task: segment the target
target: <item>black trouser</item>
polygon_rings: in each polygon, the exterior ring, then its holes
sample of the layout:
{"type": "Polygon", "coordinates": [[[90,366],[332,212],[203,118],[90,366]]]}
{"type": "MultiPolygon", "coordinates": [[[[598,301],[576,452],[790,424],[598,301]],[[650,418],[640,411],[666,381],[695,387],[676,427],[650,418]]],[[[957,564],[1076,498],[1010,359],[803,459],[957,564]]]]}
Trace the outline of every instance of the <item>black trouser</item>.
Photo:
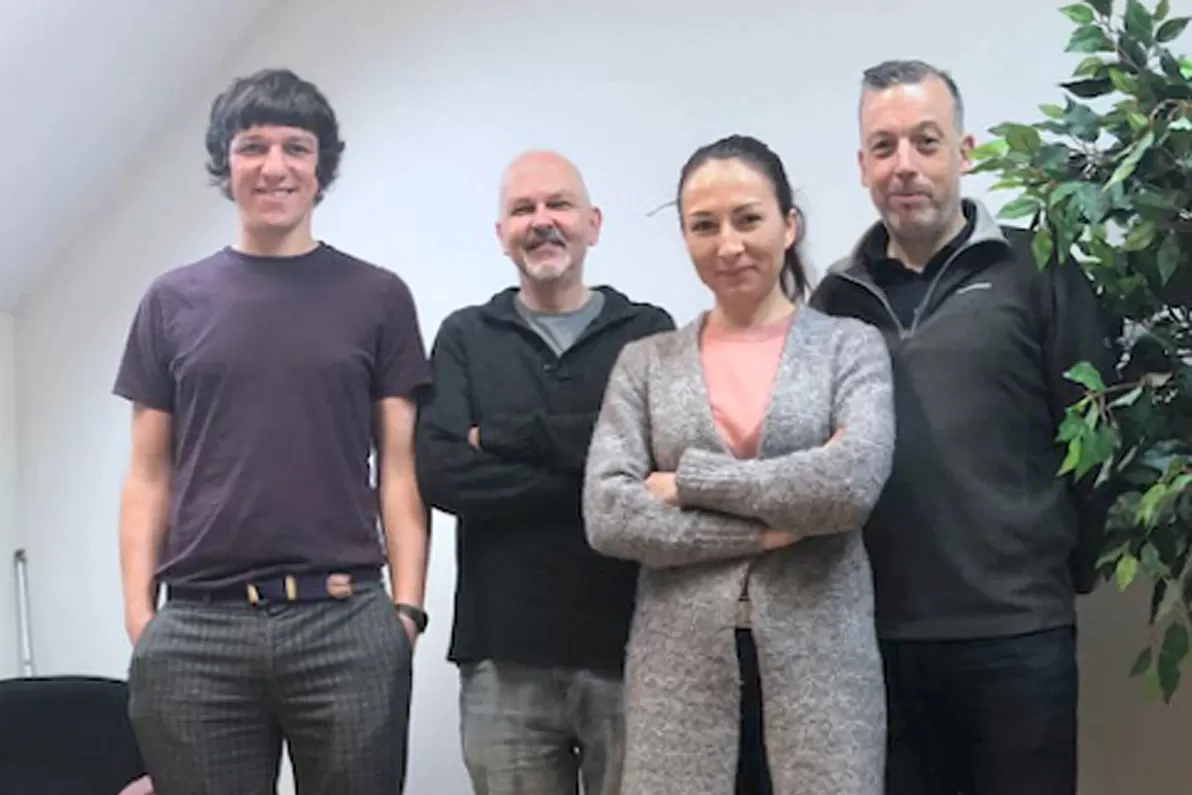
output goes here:
{"type": "Polygon", "coordinates": [[[1076,716],[1078,684],[1074,628],[1066,627],[1019,636],[957,641],[887,641],[882,643],[888,698],[888,749],[886,795],[1076,795],[1076,716]]]}
{"type": "Polygon", "coordinates": [[[393,605],[379,583],[372,583],[350,598],[308,602],[258,604],[171,600],[152,619],[135,645],[130,668],[130,716],[157,795],[264,795],[275,792],[283,740],[287,742],[299,792],[315,795],[399,795],[404,788],[411,684],[411,643],[393,605]]]}
{"type": "Polygon", "coordinates": [[[763,719],[760,679],[756,646],[750,630],[739,628],[736,632],[737,653],[741,675],[741,710],[739,752],[735,795],[772,795],[773,791],[764,742],[763,719]]]}

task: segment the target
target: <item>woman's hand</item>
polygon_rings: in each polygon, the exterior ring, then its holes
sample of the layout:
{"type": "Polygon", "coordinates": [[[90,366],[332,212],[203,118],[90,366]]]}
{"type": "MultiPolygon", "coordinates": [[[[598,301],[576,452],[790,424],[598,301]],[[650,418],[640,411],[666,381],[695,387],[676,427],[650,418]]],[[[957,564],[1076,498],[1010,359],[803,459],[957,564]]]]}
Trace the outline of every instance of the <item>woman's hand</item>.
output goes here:
{"type": "Polygon", "coordinates": [[[799,538],[796,534],[787,531],[773,530],[766,530],[762,532],[762,540],[763,550],[770,551],[788,546],[796,542],[799,538]]]}
{"type": "Polygon", "coordinates": [[[678,498],[675,473],[671,472],[653,472],[645,479],[645,485],[655,498],[669,505],[678,506],[678,498]]]}

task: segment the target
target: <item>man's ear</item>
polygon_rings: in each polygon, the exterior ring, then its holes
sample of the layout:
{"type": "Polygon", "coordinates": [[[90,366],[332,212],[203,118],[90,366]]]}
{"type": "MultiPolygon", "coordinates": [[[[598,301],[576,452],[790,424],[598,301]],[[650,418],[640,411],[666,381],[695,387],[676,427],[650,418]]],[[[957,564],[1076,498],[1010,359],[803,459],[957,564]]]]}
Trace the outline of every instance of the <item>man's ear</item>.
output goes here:
{"type": "Polygon", "coordinates": [[[591,209],[591,216],[589,224],[588,245],[593,246],[598,243],[599,238],[602,227],[602,213],[599,207],[593,206],[591,209]]]}
{"type": "Polygon", "coordinates": [[[972,153],[975,147],[975,140],[972,134],[967,134],[961,137],[960,146],[960,150],[962,169],[963,172],[968,172],[972,165],[972,153]]]}

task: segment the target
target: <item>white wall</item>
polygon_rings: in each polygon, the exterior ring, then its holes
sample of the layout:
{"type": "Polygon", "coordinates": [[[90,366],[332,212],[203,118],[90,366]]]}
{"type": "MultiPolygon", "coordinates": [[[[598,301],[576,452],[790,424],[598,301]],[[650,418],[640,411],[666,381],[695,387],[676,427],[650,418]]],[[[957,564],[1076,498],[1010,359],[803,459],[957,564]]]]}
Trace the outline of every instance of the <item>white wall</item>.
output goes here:
{"type": "Polygon", "coordinates": [[[15,584],[11,565],[13,553],[17,546],[17,520],[16,497],[17,460],[14,319],[10,314],[0,312],[0,679],[14,675],[19,671],[18,661],[17,622],[15,618],[15,584]]]}
{"type": "MultiPolygon", "coordinates": [[[[415,4],[378,0],[294,1],[209,86],[213,93],[229,76],[267,65],[289,65],[322,85],[337,108],[348,144],[341,181],[318,213],[319,236],[399,272],[415,290],[428,343],[445,313],[462,303],[482,300],[513,277],[491,233],[498,171],[524,147],[555,146],[577,160],[606,216],[605,237],[590,259],[589,277],[665,305],[684,321],[708,301],[683,255],[672,210],[648,218],[646,212],[672,198],[679,167],[693,147],[728,132],[747,131],[768,140],[783,156],[803,198],[810,225],[810,254],[819,268],[847,247],[874,214],[855,176],[855,107],[860,69],[885,57],[921,56],[952,68],[966,96],[972,130],[1031,114],[1036,103],[1053,99],[1072,62],[1059,54],[1069,30],[1060,15],[1039,0],[1004,0],[975,27],[947,0],[805,4],[763,0],[733,10],[714,0],[565,4],[528,0],[514,5],[462,0],[415,4]]],[[[108,394],[133,306],[151,277],[229,241],[232,212],[203,181],[201,141],[207,95],[146,158],[130,192],[112,200],[112,211],[19,309],[17,354],[22,538],[33,556],[37,653],[41,672],[125,673],[128,651],[121,622],[115,536],[118,489],[126,454],[127,408],[108,394]]],[[[1147,702],[1125,678],[1140,619],[1129,603],[1108,593],[1089,603],[1083,631],[1086,795],[1124,791],[1174,793],[1188,770],[1190,699],[1168,711],[1147,702]]],[[[453,584],[451,523],[437,515],[429,596],[432,626],[417,652],[410,794],[468,792],[459,758],[455,673],[444,661],[453,584]]]]}

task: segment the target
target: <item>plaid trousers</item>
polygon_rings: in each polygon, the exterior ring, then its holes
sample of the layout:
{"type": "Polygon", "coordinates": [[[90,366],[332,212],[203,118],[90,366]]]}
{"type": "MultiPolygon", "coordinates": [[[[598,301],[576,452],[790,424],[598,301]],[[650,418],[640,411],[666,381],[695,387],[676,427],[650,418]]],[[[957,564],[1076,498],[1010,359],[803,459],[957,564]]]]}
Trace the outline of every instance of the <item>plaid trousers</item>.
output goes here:
{"type": "Polygon", "coordinates": [[[129,714],[157,795],[275,795],[283,740],[288,744],[296,785],[302,795],[400,795],[404,788],[407,756],[407,733],[412,680],[412,647],[402,622],[380,584],[345,600],[282,604],[167,602],[146,627],[134,647],[129,673],[129,714]]]}

